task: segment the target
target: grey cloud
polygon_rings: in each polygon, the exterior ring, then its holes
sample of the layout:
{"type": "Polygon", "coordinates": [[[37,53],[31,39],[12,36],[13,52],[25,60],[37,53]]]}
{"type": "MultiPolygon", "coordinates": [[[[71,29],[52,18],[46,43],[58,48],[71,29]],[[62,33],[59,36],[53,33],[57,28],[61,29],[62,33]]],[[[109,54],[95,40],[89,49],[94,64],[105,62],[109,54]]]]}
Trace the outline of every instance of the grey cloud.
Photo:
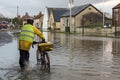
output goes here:
{"type": "MultiPolygon", "coordinates": [[[[51,7],[68,7],[69,0],[0,0],[0,10],[4,9],[3,12],[5,10],[9,12],[7,13],[11,13],[11,14],[16,16],[16,10],[18,5],[19,7],[19,14],[22,15],[26,12],[27,12],[32,15],[32,14],[36,14],[40,12],[40,11],[44,11],[44,9],[46,6],[51,7]]],[[[102,0],[74,0],[74,6],[85,4],[92,3],[90,4],[94,4],[99,3],[104,1],[102,0]]],[[[111,1],[109,0],[103,0],[106,1],[111,1]]]]}

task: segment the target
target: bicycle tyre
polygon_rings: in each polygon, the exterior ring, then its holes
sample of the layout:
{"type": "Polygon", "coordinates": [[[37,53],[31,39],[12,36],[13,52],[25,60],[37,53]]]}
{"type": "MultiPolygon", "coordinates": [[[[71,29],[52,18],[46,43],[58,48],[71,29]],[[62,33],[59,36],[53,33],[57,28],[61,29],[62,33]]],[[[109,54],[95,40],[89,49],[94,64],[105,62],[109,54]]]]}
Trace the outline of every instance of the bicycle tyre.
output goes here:
{"type": "Polygon", "coordinates": [[[46,68],[48,71],[49,73],[50,71],[50,58],[47,52],[43,53],[45,54],[44,58],[45,57],[46,64],[46,68]]]}
{"type": "Polygon", "coordinates": [[[37,65],[42,64],[41,61],[41,55],[39,49],[37,49],[36,53],[36,57],[37,65]]]}
{"type": "Polygon", "coordinates": [[[41,68],[43,68],[49,72],[50,72],[50,60],[49,56],[47,52],[40,52],[38,48],[37,50],[36,54],[37,64],[37,65],[41,64],[41,68]]]}
{"type": "Polygon", "coordinates": [[[44,55],[44,53],[39,51],[39,49],[37,49],[36,55],[37,65],[41,65],[41,69],[45,69],[46,64],[45,66],[46,61],[43,60],[45,60],[44,57],[43,53],[44,55]]]}

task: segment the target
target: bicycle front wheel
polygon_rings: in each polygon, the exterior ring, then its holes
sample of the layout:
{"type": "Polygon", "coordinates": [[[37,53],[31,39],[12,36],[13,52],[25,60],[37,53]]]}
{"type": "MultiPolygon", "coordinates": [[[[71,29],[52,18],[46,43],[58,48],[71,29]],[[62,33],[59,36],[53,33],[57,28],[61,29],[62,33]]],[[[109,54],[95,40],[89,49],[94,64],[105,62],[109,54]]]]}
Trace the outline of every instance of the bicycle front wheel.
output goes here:
{"type": "Polygon", "coordinates": [[[44,58],[45,56],[46,68],[47,69],[49,73],[50,71],[50,58],[47,52],[43,53],[45,54],[44,58]]]}
{"type": "Polygon", "coordinates": [[[37,65],[41,64],[41,54],[39,50],[40,49],[37,49],[36,54],[37,65]]]}

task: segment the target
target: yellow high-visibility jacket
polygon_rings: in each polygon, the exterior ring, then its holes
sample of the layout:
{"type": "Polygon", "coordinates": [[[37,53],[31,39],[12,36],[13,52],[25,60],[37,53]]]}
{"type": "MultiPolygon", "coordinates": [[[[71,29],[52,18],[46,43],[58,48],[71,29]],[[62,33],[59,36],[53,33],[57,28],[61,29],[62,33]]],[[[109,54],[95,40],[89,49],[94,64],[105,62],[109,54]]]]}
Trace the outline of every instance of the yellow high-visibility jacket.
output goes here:
{"type": "Polygon", "coordinates": [[[34,34],[37,34],[41,39],[45,39],[42,33],[42,32],[39,31],[36,27],[29,24],[27,24],[23,26],[20,33],[19,42],[19,48],[20,50],[24,50],[29,51],[30,48],[34,38],[34,34]]]}

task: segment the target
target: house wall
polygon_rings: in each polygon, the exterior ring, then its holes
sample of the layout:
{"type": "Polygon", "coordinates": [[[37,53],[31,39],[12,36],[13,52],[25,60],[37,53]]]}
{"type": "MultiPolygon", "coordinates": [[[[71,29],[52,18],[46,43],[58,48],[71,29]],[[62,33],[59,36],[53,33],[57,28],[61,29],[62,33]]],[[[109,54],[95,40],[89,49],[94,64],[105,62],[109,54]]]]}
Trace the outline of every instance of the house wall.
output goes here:
{"type": "Polygon", "coordinates": [[[48,26],[53,30],[60,29],[61,25],[61,22],[55,22],[54,19],[53,12],[51,8],[50,13],[50,15],[48,21],[48,26]]]}
{"type": "Polygon", "coordinates": [[[75,24],[74,26],[75,22],[75,18],[73,17],[71,17],[71,28],[70,25],[70,17],[63,17],[63,19],[62,17],[60,21],[61,23],[61,31],[65,31],[66,26],[67,27],[70,27],[70,31],[72,32],[75,31],[75,24]]]}
{"type": "Polygon", "coordinates": [[[23,25],[25,25],[27,22],[28,21],[23,21],[23,25]]]}
{"type": "Polygon", "coordinates": [[[65,31],[65,27],[67,26],[67,20],[66,22],[67,18],[64,17],[60,19],[61,25],[61,29],[59,30],[64,31],[65,31]]]}
{"type": "Polygon", "coordinates": [[[63,31],[65,31],[65,27],[69,27],[69,17],[62,17],[60,21],[61,22],[61,26],[60,30],[63,31]]]}
{"type": "Polygon", "coordinates": [[[55,30],[56,28],[56,30],[60,30],[61,24],[61,22],[56,22],[55,30]]]}
{"type": "Polygon", "coordinates": [[[43,24],[43,15],[42,17],[38,19],[34,19],[34,26],[36,26],[38,28],[42,28],[43,24]],[[38,26],[37,24],[38,22],[38,26]]]}
{"type": "Polygon", "coordinates": [[[113,16],[113,26],[118,26],[116,27],[120,26],[120,8],[116,9],[113,9],[113,14],[112,12],[113,16]]]}
{"type": "MultiPolygon", "coordinates": [[[[111,27],[113,28],[95,28],[89,29],[91,28],[85,28],[84,31],[85,34],[94,33],[103,34],[101,33],[105,34],[103,33],[109,33],[113,34],[114,31],[115,33],[115,27],[111,27]]],[[[82,33],[82,28],[76,28],[76,32],[79,33],[83,34],[82,33]]]]}
{"type": "Polygon", "coordinates": [[[54,29],[56,22],[55,24],[54,19],[52,10],[51,8],[50,13],[48,20],[48,27],[51,27],[49,28],[54,29]]]}

